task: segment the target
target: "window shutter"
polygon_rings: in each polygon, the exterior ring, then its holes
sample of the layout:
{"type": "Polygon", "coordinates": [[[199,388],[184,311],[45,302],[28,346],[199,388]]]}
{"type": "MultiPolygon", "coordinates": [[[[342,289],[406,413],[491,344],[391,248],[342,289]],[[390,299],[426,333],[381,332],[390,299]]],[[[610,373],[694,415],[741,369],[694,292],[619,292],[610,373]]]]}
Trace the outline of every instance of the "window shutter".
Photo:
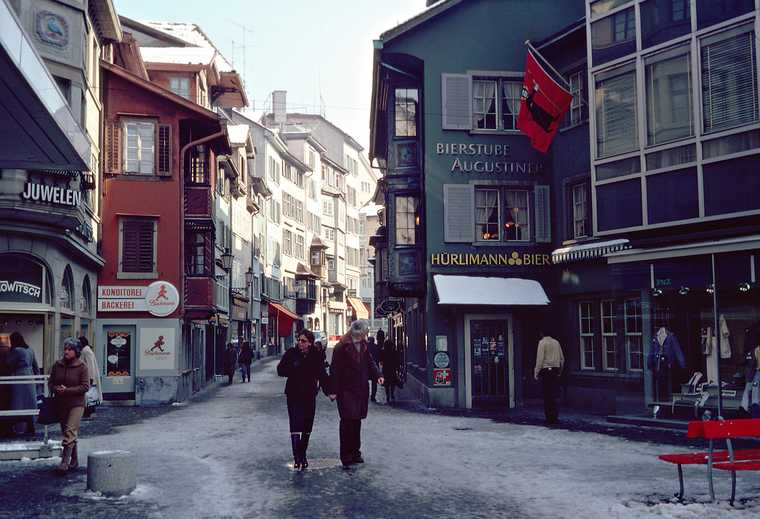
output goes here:
{"type": "Polygon", "coordinates": [[[535,217],[536,221],[535,230],[535,241],[539,243],[551,243],[551,225],[550,202],[550,187],[545,185],[535,185],[535,217]]]}
{"type": "Polygon", "coordinates": [[[444,184],[444,241],[450,243],[472,243],[474,240],[474,186],[469,184],[444,184]]]}
{"type": "Polygon", "coordinates": [[[165,124],[158,124],[158,150],[156,158],[157,158],[157,176],[171,176],[171,125],[165,124]]]}
{"type": "Polygon", "coordinates": [[[206,232],[204,235],[204,275],[210,275],[212,271],[212,266],[214,263],[214,237],[212,232],[206,232]]]}
{"type": "Polygon", "coordinates": [[[153,220],[127,220],[122,223],[122,249],[121,270],[124,272],[154,272],[154,239],[155,225],[153,220]]]}
{"type": "Polygon", "coordinates": [[[122,146],[122,130],[121,125],[118,120],[105,121],[105,139],[104,152],[105,156],[104,165],[105,169],[104,173],[109,174],[122,174],[122,160],[121,156],[122,146]]]}
{"type": "Polygon", "coordinates": [[[122,221],[122,243],[121,266],[121,271],[126,272],[137,272],[138,258],[137,260],[139,246],[138,234],[135,227],[136,221],[122,221]]]}
{"type": "Polygon", "coordinates": [[[472,111],[471,78],[465,74],[442,74],[442,85],[441,89],[442,107],[442,129],[457,130],[470,130],[472,125],[472,111]]]}

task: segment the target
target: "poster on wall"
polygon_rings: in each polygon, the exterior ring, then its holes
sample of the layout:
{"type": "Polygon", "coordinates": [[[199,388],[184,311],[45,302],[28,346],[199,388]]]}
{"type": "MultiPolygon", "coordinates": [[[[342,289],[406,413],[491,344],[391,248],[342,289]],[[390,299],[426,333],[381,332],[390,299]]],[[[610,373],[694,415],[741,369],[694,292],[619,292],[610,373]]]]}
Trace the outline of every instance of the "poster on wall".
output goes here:
{"type": "Polygon", "coordinates": [[[131,333],[124,331],[108,331],[107,336],[107,345],[106,358],[107,364],[106,375],[109,377],[127,377],[131,376],[131,359],[132,337],[131,333]]]}
{"type": "Polygon", "coordinates": [[[433,369],[433,386],[447,386],[451,385],[451,368],[444,368],[442,369],[433,369]]]}
{"type": "Polygon", "coordinates": [[[175,342],[175,329],[171,328],[143,328],[140,333],[140,370],[170,370],[174,369],[176,347],[175,342]]]}

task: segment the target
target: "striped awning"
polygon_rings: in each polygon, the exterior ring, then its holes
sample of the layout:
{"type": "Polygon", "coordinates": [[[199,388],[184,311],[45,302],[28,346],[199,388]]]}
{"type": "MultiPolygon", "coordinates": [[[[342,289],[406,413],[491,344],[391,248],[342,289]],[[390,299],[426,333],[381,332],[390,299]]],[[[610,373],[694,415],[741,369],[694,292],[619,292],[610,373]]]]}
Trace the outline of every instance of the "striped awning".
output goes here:
{"type": "Polygon", "coordinates": [[[357,319],[369,319],[369,313],[365,304],[359,299],[351,297],[347,297],[348,303],[353,309],[357,319]]]}
{"type": "Polygon", "coordinates": [[[552,253],[552,260],[554,264],[565,263],[602,257],[613,252],[617,252],[631,248],[629,240],[625,239],[614,239],[616,240],[600,241],[572,245],[554,250],[552,253]]]}

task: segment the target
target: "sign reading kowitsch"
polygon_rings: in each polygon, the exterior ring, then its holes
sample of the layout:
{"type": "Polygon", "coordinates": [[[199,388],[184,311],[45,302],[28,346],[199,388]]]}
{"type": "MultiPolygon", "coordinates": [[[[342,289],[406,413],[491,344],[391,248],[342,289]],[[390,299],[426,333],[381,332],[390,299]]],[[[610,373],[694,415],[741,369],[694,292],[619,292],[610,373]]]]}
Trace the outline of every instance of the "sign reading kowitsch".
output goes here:
{"type": "Polygon", "coordinates": [[[436,155],[455,157],[450,166],[450,172],[470,173],[517,174],[534,175],[542,173],[544,169],[543,163],[530,161],[519,161],[511,158],[511,147],[506,144],[459,143],[436,143],[436,155]]]}
{"type": "Polygon", "coordinates": [[[551,256],[547,254],[529,253],[521,253],[514,251],[510,253],[437,253],[431,254],[431,266],[508,266],[512,267],[529,266],[547,266],[552,264],[551,256]]]}
{"type": "Polygon", "coordinates": [[[34,182],[27,182],[21,196],[23,200],[46,203],[65,206],[77,207],[81,204],[82,196],[81,192],[58,186],[45,185],[34,182]]]}

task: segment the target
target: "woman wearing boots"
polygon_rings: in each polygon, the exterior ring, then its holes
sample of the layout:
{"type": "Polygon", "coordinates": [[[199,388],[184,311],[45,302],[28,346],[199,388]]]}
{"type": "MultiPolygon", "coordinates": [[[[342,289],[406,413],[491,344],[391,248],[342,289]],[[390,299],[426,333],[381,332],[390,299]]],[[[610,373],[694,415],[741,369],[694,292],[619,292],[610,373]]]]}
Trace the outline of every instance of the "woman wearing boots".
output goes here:
{"type": "Polygon", "coordinates": [[[316,396],[320,387],[325,394],[330,395],[328,386],[329,378],[325,368],[325,354],[314,347],[314,334],[308,330],[303,330],[298,333],[298,345],[287,350],[283,356],[277,367],[278,376],[287,377],[285,389],[291,434],[291,441],[294,459],[294,469],[299,470],[307,469],[308,465],[306,454],[313,425],[316,408],[316,396]]]}
{"type": "Polygon", "coordinates": [[[63,447],[62,460],[57,470],[62,473],[78,468],[77,445],[77,438],[81,420],[85,407],[85,395],[89,387],[89,375],[86,365],[80,358],[81,354],[79,340],[72,338],[67,338],[64,342],[63,358],[53,365],[48,383],[51,394],[55,395],[55,405],[60,422],[63,438],[62,443],[63,447]]]}
{"type": "Polygon", "coordinates": [[[381,367],[384,380],[384,384],[386,396],[386,403],[391,404],[395,399],[395,389],[398,383],[397,370],[398,372],[398,357],[394,342],[387,338],[382,346],[381,361],[381,367]]]}

